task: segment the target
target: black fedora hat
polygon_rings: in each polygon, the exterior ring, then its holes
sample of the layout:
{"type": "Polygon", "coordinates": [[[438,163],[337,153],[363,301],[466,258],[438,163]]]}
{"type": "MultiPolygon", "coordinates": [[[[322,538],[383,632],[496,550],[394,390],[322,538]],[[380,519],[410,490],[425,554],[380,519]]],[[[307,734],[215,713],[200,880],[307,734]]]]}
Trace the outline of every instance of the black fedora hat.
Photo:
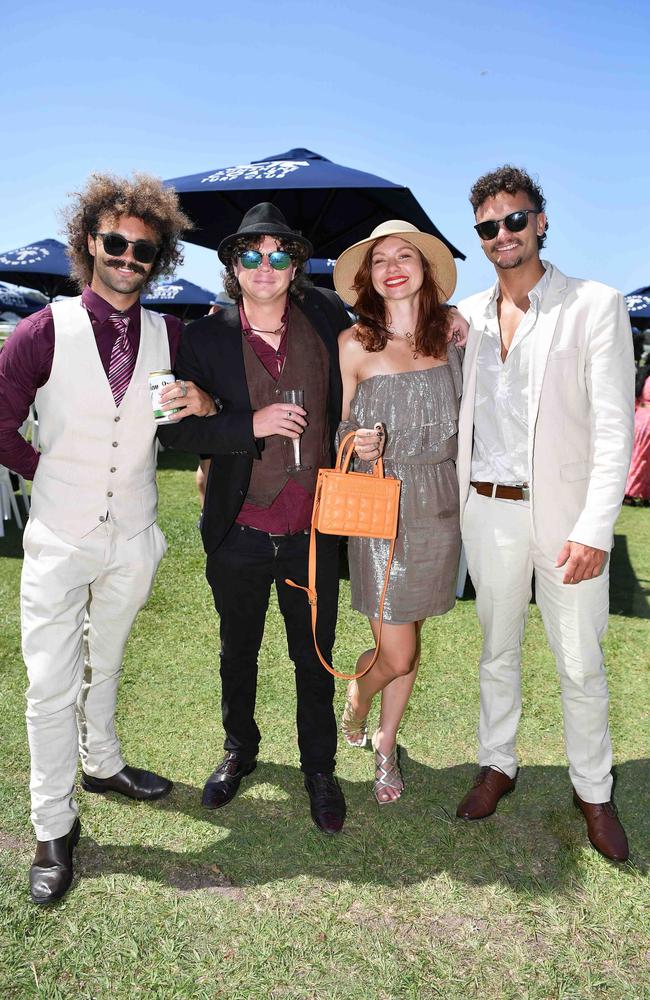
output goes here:
{"type": "Polygon", "coordinates": [[[263,202],[254,206],[244,215],[237,232],[223,239],[219,245],[218,250],[219,259],[227,265],[231,256],[229,252],[234,241],[241,236],[248,236],[252,238],[268,236],[278,238],[289,237],[303,245],[306,259],[313,255],[313,247],[309,240],[290,228],[282,212],[270,202],[263,202]]]}

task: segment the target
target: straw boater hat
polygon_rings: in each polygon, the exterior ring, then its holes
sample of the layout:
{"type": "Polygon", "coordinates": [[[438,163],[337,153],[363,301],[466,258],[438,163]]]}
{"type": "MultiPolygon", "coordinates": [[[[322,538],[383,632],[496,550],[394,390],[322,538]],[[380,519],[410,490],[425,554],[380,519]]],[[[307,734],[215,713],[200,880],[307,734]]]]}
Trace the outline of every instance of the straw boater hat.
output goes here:
{"type": "Polygon", "coordinates": [[[343,300],[354,309],[358,295],[353,286],[357,272],[370,245],[380,239],[390,236],[401,236],[406,241],[416,246],[429,263],[435,280],[440,290],[443,302],[448,300],[454,292],[457,276],[455,263],[452,254],[442,241],[430,234],[421,232],[413,225],[403,220],[390,220],[376,227],[368,238],[356,243],[340,255],[335,266],[333,278],[336,291],[343,300]]]}

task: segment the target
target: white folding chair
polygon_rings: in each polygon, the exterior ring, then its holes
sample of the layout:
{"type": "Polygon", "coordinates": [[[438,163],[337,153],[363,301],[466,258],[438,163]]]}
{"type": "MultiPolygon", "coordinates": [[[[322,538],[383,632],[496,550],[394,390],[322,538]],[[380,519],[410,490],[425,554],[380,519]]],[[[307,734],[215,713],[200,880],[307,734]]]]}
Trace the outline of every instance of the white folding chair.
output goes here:
{"type": "Polygon", "coordinates": [[[38,419],[34,405],[31,404],[28,417],[20,428],[19,431],[22,436],[28,438],[35,449],[38,450],[39,444],[39,424],[38,419]]]}
{"type": "MultiPolygon", "coordinates": [[[[10,476],[9,470],[5,466],[0,466],[0,510],[2,525],[2,535],[4,535],[4,521],[9,520],[13,514],[18,526],[22,529],[23,525],[10,476]]],[[[22,499],[28,510],[25,494],[22,499]]]]}

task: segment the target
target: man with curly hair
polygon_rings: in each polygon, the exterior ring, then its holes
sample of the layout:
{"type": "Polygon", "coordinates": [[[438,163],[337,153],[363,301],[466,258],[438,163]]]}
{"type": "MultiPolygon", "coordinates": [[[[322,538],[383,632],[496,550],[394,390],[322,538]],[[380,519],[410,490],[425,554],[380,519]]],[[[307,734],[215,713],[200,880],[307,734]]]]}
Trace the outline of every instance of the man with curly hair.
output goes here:
{"type": "Polygon", "coordinates": [[[607,626],[609,557],[614,524],[622,502],[632,443],[634,364],[629,320],[622,295],[603,284],[567,277],[539,255],[548,229],[544,197],[538,184],[525,171],[507,165],[478,179],[470,196],[482,249],[497,271],[496,285],[459,303],[470,323],[459,426],[458,478],[460,487],[463,539],[484,641],[480,664],[479,772],[474,785],[458,806],[457,816],[470,821],[493,814],[501,797],[514,789],[518,771],[515,738],[521,710],[520,652],[534,572],[537,601],[560,678],[566,746],[574,803],[584,816],[590,843],[609,860],[624,861],[628,856],[627,838],[612,803],[612,752],[608,724],[608,695],[601,642],[607,626]]]}
{"type": "MultiPolygon", "coordinates": [[[[32,820],[38,841],[30,876],[31,897],[38,904],[50,904],[63,896],[72,882],[72,854],[81,833],[74,789],[78,752],[82,761],[82,788],[95,793],[116,792],[140,801],[166,796],[173,784],[157,774],[125,764],[113,722],[124,647],[136,614],[148,598],[166,542],[156,523],[155,424],[149,396],[148,374],[173,365],[182,329],[180,321],[141,309],[138,296],[147,284],[182,261],[178,238],[190,222],[179,209],[175,193],[153,177],[136,174],[132,181],[95,173],[70,209],[68,219],[69,253],[81,296],[55,302],[20,323],[0,354],[0,462],[33,481],[31,512],[25,532],[21,595],[23,652],[28,674],[27,725],[31,754],[32,820]],[[18,433],[33,401],[39,417],[40,454],[18,433]]],[[[175,395],[184,397],[178,420],[191,413],[208,418],[217,411],[213,400],[194,386],[175,383],[175,395]]]]}
{"type": "MultiPolygon", "coordinates": [[[[295,671],[300,759],[314,823],[328,834],[340,832],[345,818],[345,800],[334,774],[337,736],[333,705],[334,682],[317,659],[312,637],[309,606],[303,594],[285,584],[285,577],[307,585],[310,516],[318,467],[331,465],[342,399],[336,335],[350,323],[347,312],[333,291],[312,288],[302,274],[303,264],[312,253],[309,241],[290,229],[280,210],[265,202],[249,210],[236,233],[221,241],[218,253],[226,268],[225,289],[237,304],[189,325],[177,357],[176,377],[194,381],[223,400],[224,408],[214,425],[195,419],[159,431],[162,443],[212,457],[201,525],[207,560],[206,573],[220,618],[222,703],[226,755],[204,784],[203,805],[210,810],[225,806],[236,794],[242,778],[254,770],[261,736],[255,718],[258,659],[271,587],[275,584],[295,671]],[[289,390],[304,390],[304,405],[281,400],[289,390]],[[294,461],[293,442],[300,440],[300,465],[294,461]]],[[[318,643],[328,656],[334,643],[338,593],[337,539],[323,535],[318,537],[318,643]]]]}

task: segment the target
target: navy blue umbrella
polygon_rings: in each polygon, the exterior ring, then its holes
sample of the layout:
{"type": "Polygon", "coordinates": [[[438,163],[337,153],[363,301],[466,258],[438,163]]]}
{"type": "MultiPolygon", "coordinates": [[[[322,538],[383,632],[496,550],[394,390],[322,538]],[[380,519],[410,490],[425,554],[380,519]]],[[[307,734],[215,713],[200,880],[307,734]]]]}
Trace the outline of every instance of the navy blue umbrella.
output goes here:
{"type": "Polygon", "coordinates": [[[161,281],[152,286],[148,293],[141,297],[142,305],[160,312],[175,315],[183,319],[194,319],[206,315],[213,304],[217,303],[221,305],[231,304],[216,294],[182,278],[161,281]]]}
{"type": "Polygon", "coordinates": [[[70,277],[70,262],[66,252],[66,245],[55,239],[45,239],[0,254],[0,280],[38,290],[52,299],[58,295],[75,295],[78,290],[76,283],[70,277]]]}
{"type": "Polygon", "coordinates": [[[31,294],[25,290],[11,285],[0,282],[0,312],[11,312],[21,317],[27,316],[44,307],[46,303],[46,298],[35,293],[31,294]]]}
{"type": "Polygon", "coordinates": [[[637,289],[625,296],[626,304],[632,325],[644,329],[650,326],[650,286],[637,289]]]}
{"type": "Polygon", "coordinates": [[[334,288],[333,279],[333,273],[336,262],[336,258],[309,258],[305,264],[304,271],[310,278],[313,284],[323,287],[334,288]]]}
{"type": "Polygon", "coordinates": [[[319,154],[300,148],[246,164],[241,164],[165,181],[177,191],[183,208],[198,227],[184,237],[189,241],[215,250],[223,238],[237,231],[245,211],[261,201],[270,201],[280,208],[291,227],[299,231],[311,241],[316,257],[334,258],[352,244],[367,237],[378,224],[390,219],[405,220],[441,239],[456,258],[464,259],[464,255],[448,241],[429,218],[409,189],[377,176],[334,163],[319,154]]]}

